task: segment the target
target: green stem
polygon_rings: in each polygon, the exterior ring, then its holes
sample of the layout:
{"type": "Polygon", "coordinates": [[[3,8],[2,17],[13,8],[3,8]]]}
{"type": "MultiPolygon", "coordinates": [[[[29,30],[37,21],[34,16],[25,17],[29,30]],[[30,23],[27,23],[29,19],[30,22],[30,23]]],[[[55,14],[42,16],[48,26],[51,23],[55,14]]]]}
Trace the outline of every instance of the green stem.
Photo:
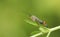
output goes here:
{"type": "Polygon", "coordinates": [[[32,36],[29,37],[36,37],[43,34],[42,32],[39,33],[32,36]]]}
{"type": "Polygon", "coordinates": [[[47,36],[45,37],[49,37],[51,32],[52,31],[48,32],[47,36]]]}
{"type": "MultiPolygon", "coordinates": [[[[50,33],[53,31],[60,29],[60,26],[59,26],[49,29],[51,31],[47,32],[47,34],[48,32],[47,37],[49,37],[50,33]]],[[[45,33],[40,32],[42,33],[38,33],[34,35],[30,36],[31,37],[35,37],[43,34],[45,33]]]]}
{"type": "Polygon", "coordinates": [[[60,26],[55,27],[50,29],[51,32],[56,30],[60,29],[60,26]]]}

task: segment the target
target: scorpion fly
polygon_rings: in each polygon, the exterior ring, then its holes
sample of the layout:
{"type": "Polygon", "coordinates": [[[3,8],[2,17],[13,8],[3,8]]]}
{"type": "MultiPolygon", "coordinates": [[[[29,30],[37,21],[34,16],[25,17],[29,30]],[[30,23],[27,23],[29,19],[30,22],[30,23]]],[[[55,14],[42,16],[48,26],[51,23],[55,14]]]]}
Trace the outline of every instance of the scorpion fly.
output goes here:
{"type": "Polygon", "coordinates": [[[37,23],[38,25],[41,24],[44,26],[48,25],[46,23],[46,21],[44,21],[33,15],[30,15],[29,18],[33,21],[37,23]]]}

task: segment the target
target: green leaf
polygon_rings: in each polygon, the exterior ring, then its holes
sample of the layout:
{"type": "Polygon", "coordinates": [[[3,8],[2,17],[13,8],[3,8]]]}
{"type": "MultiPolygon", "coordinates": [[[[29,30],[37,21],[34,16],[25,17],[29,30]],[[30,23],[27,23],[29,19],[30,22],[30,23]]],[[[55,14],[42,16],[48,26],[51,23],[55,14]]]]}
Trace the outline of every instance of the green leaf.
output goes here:
{"type": "Polygon", "coordinates": [[[30,34],[32,35],[42,32],[40,31],[35,31],[30,34]]]}
{"type": "Polygon", "coordinates": [[[38,26],[37,23],[27,19],[28,20],[25,19],[24,21],[35,26],[38,26]]]}
{"type": "Polygon", "coordinates": [[[39,30],[44,33],[45,33],[49,32],[49,28],[43,27],[45,26],[40,26],[39,30]]]}

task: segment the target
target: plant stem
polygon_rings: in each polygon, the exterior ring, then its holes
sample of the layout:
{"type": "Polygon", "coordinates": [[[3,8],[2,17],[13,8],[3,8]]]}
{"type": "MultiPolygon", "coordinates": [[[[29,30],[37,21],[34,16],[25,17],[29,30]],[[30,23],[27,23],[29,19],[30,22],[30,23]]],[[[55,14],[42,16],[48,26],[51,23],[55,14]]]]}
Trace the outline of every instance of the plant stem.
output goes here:
{"type": "Polygon", "coordinates": [[[60,29],[60,26],[55,27],[50,29],[51,32],[56,30],[60,29]]]}
{"type": "Polygon", "coordinates": [[[43,34],[42,32],[39,33],[32,36],[29,37],[36,37],[43,34]]]}
{"type": "MultiPolygon", "coordinates": [[[[60,29],[60,26],[55,27],[48,30],[50,30],[47,35],[47,37],[49,37],[50,33],[53,31],[60,29]]],[[[33,35],[29,37],[34,37],[44,34],[42,32],[40,33],[38,33],[34,35],[33,35]]]]}
{"type": "Polygon", "coordinates": [[[52,31],[48,32],[47,36],[45,37],[49,37],[51,32],[52,31]]]}

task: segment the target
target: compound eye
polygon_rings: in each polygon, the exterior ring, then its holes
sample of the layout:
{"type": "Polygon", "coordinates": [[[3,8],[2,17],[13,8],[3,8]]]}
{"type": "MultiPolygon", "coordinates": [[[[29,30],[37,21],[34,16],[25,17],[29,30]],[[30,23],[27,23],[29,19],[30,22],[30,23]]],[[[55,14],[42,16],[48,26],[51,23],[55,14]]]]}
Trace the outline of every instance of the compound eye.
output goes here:
{"type": "Polygon", "coordinates": [[[35,21],[35,17],[33,16],[31,16],[32,21],[35,21]]]}

